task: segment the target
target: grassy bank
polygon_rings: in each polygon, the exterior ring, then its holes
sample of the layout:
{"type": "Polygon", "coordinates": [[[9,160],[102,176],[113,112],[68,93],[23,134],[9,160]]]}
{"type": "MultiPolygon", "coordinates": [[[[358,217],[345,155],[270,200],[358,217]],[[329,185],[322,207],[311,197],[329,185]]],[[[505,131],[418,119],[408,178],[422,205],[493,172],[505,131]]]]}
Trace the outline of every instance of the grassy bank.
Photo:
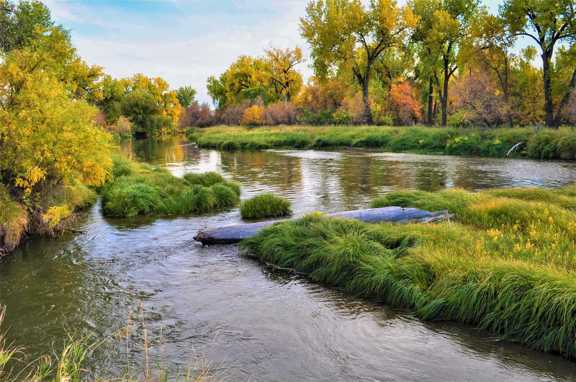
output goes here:
{"type": "Polygon", "coordinates": [[[294,270],[319,283],[344,289],[353,294],[383,301],[394,306],[413,309],[420,318],[427,320],[449,320],[470,324],[506,338],[540,350],[559,353],[568,358],[576,358],[576,280],[573,273],[576,268],[576,186],[555,190],[496,190],[477,193],[455,190],[432,193],[416,191],[394,192],[375,201],[374,206],[398,205],[419,207],[430,210],[449,210],[455,214],[455,221],[436,224],[376,225],[312,215],[297,221],[275,225],[242,245],[263,262],[294,270]]]}
{"type": "Polygon", "coordinates": [[[28,234],[55,235],[67,229],[72,222],[76,212],[83,210],[96,203],[97,195],[95,191],[79,182],[74,181],[67,184],[59,185],[46,190],[38,196],[28,206],[22,202],[18,202],[11,196],[6,187],[0,184],[0,203],[2,207],[0,211],[0,255],[13,251],[28,234]]]}
{"type": "Polygon", "coordinates": [[[175,177],[166,170],[161,168],[141,163],[130,161],[122,157],[118,157],[114,159],[113,179],[101,189],[103,212],[106,216],[115,217],[156,216],[166,216],[196,214],[201,214],[220,211],[236,206],[239,202],[240,189],[237,184],[225,181],[220,175],[215,173],[197,174],[188,174],[181,178],[175,177]]]}
{"type": "Polygon", "coordinates": [[[395,152],[412,152],[457,155],[470,155],[492,157],[504,157],[511,148],[518,143],[523,143],[514,154],[515,156],[539,159],[559,159],[572,160],[576,159],[576,129],[567,127],[555,130],[550,129],[518,128],[479,129],[414,127],[383,127],[349,126],[316,127],[304,126],[284,126],[278,127],[246,128],[242,127],[217,127],[195,130],[189,135],[190,139],[196,141],[201,147],[228,150],[256,150],[276,148],[333,148],[352,147],[371,148],[395,152]]]}

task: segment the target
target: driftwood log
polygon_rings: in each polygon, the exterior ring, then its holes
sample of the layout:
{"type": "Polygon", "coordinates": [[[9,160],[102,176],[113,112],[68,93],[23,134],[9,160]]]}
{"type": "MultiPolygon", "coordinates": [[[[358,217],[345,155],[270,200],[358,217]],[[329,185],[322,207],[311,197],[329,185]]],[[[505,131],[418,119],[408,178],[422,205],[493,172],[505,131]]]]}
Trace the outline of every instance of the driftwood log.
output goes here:
{"type": "MultiPolygon", "coordinates": [[[[447,211],[437,212],[431,212],[414,208],[390,207],[378,208],[349,211],[326,214],[330,217],[337,217],[357,220],[369,223],[390,222],[402,223],[413,222],[420,222],[427,223],[446,219],[451,216],[447,211]]],[[[261,230],[277,223],[289,221],[287,220],[277,220],[246,224],[241,224],[199,231],[194,239],[204,245],[221,244],[233,244],[254,236],[261,230]]]]}

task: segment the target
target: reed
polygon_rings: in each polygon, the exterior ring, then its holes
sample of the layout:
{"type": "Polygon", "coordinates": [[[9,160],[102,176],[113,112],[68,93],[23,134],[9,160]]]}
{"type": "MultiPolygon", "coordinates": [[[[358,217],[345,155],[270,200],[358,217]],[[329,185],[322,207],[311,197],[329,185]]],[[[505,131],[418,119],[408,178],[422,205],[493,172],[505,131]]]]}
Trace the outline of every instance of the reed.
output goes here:
{"type": "Polygon", "coordinates": [[[374,206],[400,205],[435,210],[449,209],[455,216],[454,221],[435,224],[410,224],[406,225],[380,224],[374,225],[313,214],[300,220],[276,225],[242,244],[251,254],[263,262],[294,270],[317,282],[342,289],[352,294],[383,301],[392,305],[411,309],[421,318],[427,320],[449,320],[469,324],[536,349],[558,353],[569,358],[576,358],[576,279],[572,276],[576,266],[576,196],[574,186],[556,190],[493,190],[477,193],[455,190],[432,193],[416,191],[393,192],[375,201],[374,206]]]}

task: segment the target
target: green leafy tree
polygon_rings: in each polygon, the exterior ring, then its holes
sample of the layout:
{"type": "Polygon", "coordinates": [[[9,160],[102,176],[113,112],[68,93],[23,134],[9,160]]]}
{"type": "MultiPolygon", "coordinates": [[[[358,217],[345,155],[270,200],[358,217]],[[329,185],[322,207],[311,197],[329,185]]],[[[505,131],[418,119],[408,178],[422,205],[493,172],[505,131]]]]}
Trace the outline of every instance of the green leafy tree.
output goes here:
{"type": "Polygon", "coordinates": [[[49,9],[39,1],[20,1],[16,4],[7,0],[0,0],[0,50],[4,52],[8,52],[14,49],[22,48],[42,35],[45,31],[53,28],[54,24],[49,9]]]}
{"type": "Polygon", "coordinates": [[[366,6],[359,0],[312,0],[307,7],[306,16],[301,19],[301,30],[303,36],[311,46],[313,63],[316,75],[321,78],[325,78],[336,70],[351,72],[356,82],[362,89],[364,108],[363,118],[365,123],[371,124],[373,120],[369,96],[370,82],[372,78],[376,62],[386,50],[402,43],[408,30],[417,24],[417,19],[412,13],[410,8],[399,8],[394,0],[373,0],[366,6]]]}
{"type": "MultiPolygon", "coordinates": [[[[545,120],[547,127],[555,126],[560,121],[555,116],[553,92],[554,73],[553,60],[555,49],[562,42],[573,43],[576,38],[576,6],[573,0],[506,0],[501,9],[501,15],[506,22],[511,34],[516,37],[523,36],[532,40],[539,49],[542,63],[545,120]]],[[[576,84],[576,65],[574,65],[574,73],[575,81],[571,83],[566,91],[570,93],[576,84]]],[[[557,114],[561,115],[560,109],[557,114]]]]}
{"type": "Polygon", "coordinates": [[[183,108],[186,108],[191,106],[195,100],[196,92],[197,91],[190,86],[183,86],[176,90],[176,96],[180,104],[183,108]]]}
{"type": "Polygon", "coordinates": [[[266,104],[289,100],[295,96],[301,88],[303,83],[301,74],[297,72],[295,68],[302,60],[302,52],[297,48],[293,50],[271,49],[266,52],[265,56],[261,57],[241,56],[223,73],[218,78],[213,76],[208,79],[207,88],[210,95],[219,109],[223,109],[230,106],[260,101],[266,104]]]}
{"type": "Polygon", "coordinates": [[[411,5],[415,14],[421,19],[413,39],[423,45],[422,54],[427,56],[426,60],[427,66],[426,71],[429,75],[433,75],[440,95],[441,111],[441,123],[443,127],[447,125],[449,90],[450,81],[457,71],[459,66],[459,55],[461,46],[469,37],[469,30],[471,22],[478,11],[478,0],[414,0],[411,5]]]}

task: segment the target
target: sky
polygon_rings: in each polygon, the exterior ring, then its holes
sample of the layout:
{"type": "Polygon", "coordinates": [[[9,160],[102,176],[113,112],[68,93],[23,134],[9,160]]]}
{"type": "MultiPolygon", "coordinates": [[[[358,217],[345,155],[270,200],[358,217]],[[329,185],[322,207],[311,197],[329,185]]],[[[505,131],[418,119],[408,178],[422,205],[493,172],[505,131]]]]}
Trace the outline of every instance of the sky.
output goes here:
{"type": "MultiPolygon", "coordinates": [[[[73,42],[82,57],[89,63],[104,67],[105,71],[115,77],[127,77],[139,72],[149,76],[159,76],[167,80],[173,89],[185,85],[193,86],[198,92],[197,99],[202,102],[211,102],[206,89],[206,79],[212,75],[220,75],[239,55],[262,55],[265,49],[301,47],[307,55],[309,50],[299,33],[299,20],[304,14],[308,0],[42,0],[50,9],[55,20],[71,31],[73,42]]],[[[299,67],[306,77],[311,73],[308,61],[299,67]]],[[[496,10],[500,0],[485,0],[491,10],[496,10]]]]}

